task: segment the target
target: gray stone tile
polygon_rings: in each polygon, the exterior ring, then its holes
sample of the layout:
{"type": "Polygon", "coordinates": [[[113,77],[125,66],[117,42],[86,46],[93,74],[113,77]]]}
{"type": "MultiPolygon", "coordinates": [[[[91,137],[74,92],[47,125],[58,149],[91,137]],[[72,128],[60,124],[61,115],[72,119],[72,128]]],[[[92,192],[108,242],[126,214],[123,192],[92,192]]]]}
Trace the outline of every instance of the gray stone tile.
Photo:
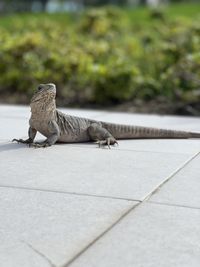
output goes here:
{"type": "MultiPolygon", "coordinates": [[[[198,139],[147,139],[141,140],[143,139],[137,139],[133,140],[118,140],[118,146],[116,145],[112,147],[112,150],[127,150],[149,152],[153,152],[172,153],[192,154],[196,153],[200,151],[200,143],[198,139]]],[[[98,146],[93,143],[80,143],[76,144],[71,144],[72,146],[81,147],[86,147],[95,148],[98,146]]]]}
{"type": "Polygon", "coordinates": [[[1,127],[0,134],[0,139],[8,140],[12,140],[14,138],[19,138],[26,137],[27,139],[28,129],[28,121],[24,118],[8,118],[0,117],[0,123],[1,127]]]}
{"type": "Polygon", "coordinates": [[[69,267],[114,267],[118,266],[135,267],[167,267],[171,266],[176,267],[198,267],[200,262],[200,247],[199,243],[200,237],[200,223],[196,223],[200,221],[200,209],[191,209],[179,207],[171,207],[163,205],[144,204],[135,209],[119,223],[109,232],[72,263],[69,267]]]}
{"type": "Polygon", "coordinates": [[[100,198],[75,196],[64,194],[26,190],[6,188],[0,188],[0,261],[2,267],[35,267],[60,266],[68,261],[83,249],[109,227],[114,223],[128,210],[136,204],[136,202],[120,200],[116,200],[100,198]],[[50,265],[50,261],[55,265],[50,265]]]}
{"type": "Polygon", "coordinates": [[[30,114],[30,108],[29,106],[17,105],[2,105],[1,103],[0,108],[0,117],[9,118],[29,118],[30,114]]]}
{"type": "Polygon", "coordinates": [[[21,144],[0,143],[0,148],[0,168],[1,172],[0,179],[0,185],[10,185],[22,187],[35,188],[96,195],[142,200],[169,176],[186,162],[192,156],[187,154],[175,154],[127,151],[82,147],[75,147],[63,144],[54,146],[44,149],[39,149],[29,148],[21,144]]]}
{"type": "Polygon", "coordinates": [[[170,204],[175,205],[179,205],[195,207],[200,208],[200,155],[199,155],[185,167],[179,172],[167,183],[154,195],[150,198],[150,201],[170,204]]]}
{"type": "MultiPolygon", "coordinates": [[[[9,237],[6,230],[4,234],[3,232],[3,228],[0,235],[0,256],[1,266],[4,267],[26,267],[24,266],[31,267],[47,267],[51,266],[47,260],[36,252],[30,247],[22,241],[17,239],[14,232],[9,237]]],[[[13,219],[12,217],[9,223],[9,224],[13,223],[13,219]]]]}
{"type": "Polygon", "coordinates": [[[67,114],[75,116],[79,116],[85,118],[89,118],[94,119],[104,115],[108,113],[106,111],[94,110],[81,109],[59,108],[58,106],[58,110],[59,110],[67,114]]]}
{"type": "MultiPolygon", "coordinates": [[[[0,134],[0,140],[5,140],[10,141],[14,138],[20,139],[18,138],[27,139],[28,137],[28,132],[29,124],[29,120],[25,118],[14,118],[8,117],[10,118],[0,117],[0,123],[1,127],[0,134]]],[[[39,132],[37,135],[37,139],[40,138],[38,139],[44,138],[39,132]]]]}

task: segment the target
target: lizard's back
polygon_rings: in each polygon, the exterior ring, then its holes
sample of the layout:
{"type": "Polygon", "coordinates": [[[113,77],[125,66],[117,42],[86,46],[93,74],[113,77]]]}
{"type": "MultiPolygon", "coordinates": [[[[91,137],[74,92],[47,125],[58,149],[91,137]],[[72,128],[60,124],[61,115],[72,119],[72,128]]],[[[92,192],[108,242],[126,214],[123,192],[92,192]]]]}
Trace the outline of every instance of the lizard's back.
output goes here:
{"type": "Polygon", "coordinates": [[[88,133],[88,128],[91,124],[92,123],[97,121],[93,120],[90,120],[90,119],[73,116],[68,115],[56,110],[56,121],[59,127],[60,131],[60,136],[58,140],[60,142],[86,142],[91,140],[91,139],[88,133]]]}

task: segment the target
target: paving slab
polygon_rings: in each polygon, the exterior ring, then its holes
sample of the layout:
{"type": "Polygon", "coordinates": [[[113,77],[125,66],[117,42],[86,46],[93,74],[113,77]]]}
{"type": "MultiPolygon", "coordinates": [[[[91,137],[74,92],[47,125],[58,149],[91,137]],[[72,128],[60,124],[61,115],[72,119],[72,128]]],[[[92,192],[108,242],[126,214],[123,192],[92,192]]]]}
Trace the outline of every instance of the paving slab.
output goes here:
{"type": "Polygon", "coordinates": [[[58,110],[59,110],[69,115],[78,116],[85,118],[98,119],[99,116],[102,116],[108,113],[107,111],[94,110],[82,109],[65,108],[59,108],[58,106],[58,110]]]}
{"type": "Polygon", "coordinates": [[[0,119],[1,117],[8,118],[23,118],[28,119],[30,115],[30,108],[29,106],[17,105],[5,105],[1,104],[0,107],[0,119]]]}
{"type": "Polygon", "coordinates": [[[58,145],[43,149],[30,148],[23,144],[1,143],[0,146],[0,168],[1,172],[0,177],[0,185],[17,186],[17,187],[41,189],[82,194],[96,195],[137,200],[142,200],[154,190],[158,186],[191,158],[191,154],[167,154],[148,152],[150,153],[142,152],[128,151],[82,147],[75,147],[64,144],[58,145]]]}
{"type": "Polygon", "coordinates": [[[75,196],[64,194],[8,188],[0,188],[0,261],[2,267],[34,267],[61,266],[70,260],[83,249],[114,223],[125,213],[136,204],[136,202],[120,200],[116,200],[82,196],[75,196]]]}
{"type": "Polygon", "coordinates": [[[116,146],[116,149],[131,150],[137,151],[152,152],[172,153],[176,153],[176,154],[180,153],[184,154],[188,153],[189,154],[194,154],[198,152],[200,152],[200,141],[197,139],[168,139],[158,139],[156,140],[150,139],[146,140],[130,140],[132,141],[124,140],[120,140],[119,142],[119,146],[116,146]]]}
{"type": "MultiPolygon", "coordinates": [[[[21,138],[23,139],[27,139],[28,137],[28,131],[29,125],[28,123],[29,119],[21,117],[0,117],[0,125],[3,125],[1,126],[0,135],[0,140],[9,141],[13,141],[11,140],[15,138],[19,139],[21,138]]],[[[37,139],[39,140],[44,139],[44,136],[39,133],[37,133],[37,139]]]]}
{"type": "MultiPolygon", "coordinates": [[[[106,148],[102,149],[97,148],[97,144],[62,144],[43,149],[30,148],[25,145],[9,142],[14,138],[27,138],[28,122],[30,115],[30,108],[26,106],[20,106],[0,105],[0,136],[0,260],[2,267],[44,267],[48,266],[65,267],[71,266],[76,267],[125,267],[169,267],[194,267],[199,266],[200,258],[200,230],[199,223],[200,219],[199,176],[200,156],[196,155],[200,150],[199,139],[181,140],[134,140],[120,141],[118,146],[114,147],[110,150],[106,148]],[[147,202],[141,204],[154,190],[163,184],[147,202]],[[172,177],[168,182],[164,183],[168,177],[172,177]]],[[[132,114],[72,109],[59,109],[64,112],[73,115],[118,123],[195,131],[200,131],[200,118],[132,114]]],[[[37,140],[45,139],[41,135],[37,135],[37,140]]]]}
{"type": "Polygon", "coordinates": [[[167,267],[171,266],[176,267],[198,267],[200,262],[200,224],[198,223],[200,220],[200,209],[193,209],[178,207],[171,207],[163,205],[145,203],[136,208],[127,216],[104,236],[94,244],[71,264],[64,266],[77,267],[120,267],[124,266],[129,267],[167,267]]]}
{"type": "MultiPolygon", "coordinates": [[[[111,150],[129,150],[133,151],[150,152],[174,153],[189,154],[194,154],[200,151],[200,143],[198,139],[144,139],[136,139],[134,140],[118,140],[118,145],[113,146],[111,150]]],[[[92,143],[78,143],[76,144],[70,144],[71,146],[86,147],[94,148],[98,147],[92,143]]]]}
{"type": "Polygon", "coordinates": [[[174,205],[178,205],[192,207],[200,208],[200,191],[199,193],[200,187],[200,155],[198,155],[198,156],[179,172],[157,192],[150,199],[150,201],[168,204],[174,205]]]}
{"type": "Polygon", "coordinates": [[[9,117],[9,118],[4,117],[0,117],[0,123],[1,127],[0,134],[0,139],[3,140],[10,140],[10,141],[14,138],[27,138],[28,134],[28,122],[26,118],[13,118],[9,117]]]}
{"type": "MultiPolygon", "coordinates": [[[[4,267],[47,267],[51,266],[53,267],[56,265],[51,265],[45,257],[41,255],[32,248],[31,247],[28,243],[26,245],[25,241],[22,241],[18,239],[14,236],[8,236],[7,231],[3,232],[5,229],[1,231],[0,240],[0,256],[1,266],[4,267]]],[[[9,223],[10,225],[11,221],[12,223],[13,217],[9,223]]]]}

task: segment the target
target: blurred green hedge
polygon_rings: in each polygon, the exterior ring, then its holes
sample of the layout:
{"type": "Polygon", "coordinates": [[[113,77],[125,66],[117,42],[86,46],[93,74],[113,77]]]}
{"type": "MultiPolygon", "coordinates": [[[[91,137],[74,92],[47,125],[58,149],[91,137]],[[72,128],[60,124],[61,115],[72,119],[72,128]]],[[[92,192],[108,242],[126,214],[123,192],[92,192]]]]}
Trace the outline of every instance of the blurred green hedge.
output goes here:
{"type": "Polygon", "coordinates": [[[147,21],[143,24],[127,16],[126,11],[115,8],[110,7],[99,9],[91,9],[81,14],[75,14],[72,19],[58,19],[59,15],[47,15],[43,14],[39,16],[27,15],[15,16],[10,23],[0,23],[0,96],[13,96],[18,103],[28,102],[36,87],[40,83],[52,82],[56,84],[58,89],[58,103],[62,105],[78,105],[89,104],[106,105],[120,103],[137,99],[150,100],[161,96],[171,101],[178,101],[186,102],[200,100],[200,22],[197,18],[191,19],[178,18],[172,19],[160,11],[149,11],[147,21]]]}

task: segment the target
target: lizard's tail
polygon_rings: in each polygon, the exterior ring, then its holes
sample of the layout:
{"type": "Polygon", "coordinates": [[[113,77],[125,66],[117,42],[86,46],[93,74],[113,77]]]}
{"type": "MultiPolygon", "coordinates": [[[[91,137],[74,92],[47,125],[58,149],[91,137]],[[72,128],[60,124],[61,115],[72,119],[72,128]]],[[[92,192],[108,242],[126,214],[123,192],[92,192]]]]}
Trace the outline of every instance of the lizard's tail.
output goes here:
{"type": "Polygon", "coordinates": [[[200,138],[200,133],[183,131],[175,130],[162,129],[149,127],[135,126],[115,124],[102,122],[102,126],[106,128],[116,139],[145,139],[143,138],[152,139],[160,139],[164,138],[166,139],[170,138],[179,139],[196,138],[200,138]]]}
{"type": "Polygon", "coordinates": [[[190,132],[191,137],[188,138],[200,138],[200,133],[192,132],[190,132]]]}

